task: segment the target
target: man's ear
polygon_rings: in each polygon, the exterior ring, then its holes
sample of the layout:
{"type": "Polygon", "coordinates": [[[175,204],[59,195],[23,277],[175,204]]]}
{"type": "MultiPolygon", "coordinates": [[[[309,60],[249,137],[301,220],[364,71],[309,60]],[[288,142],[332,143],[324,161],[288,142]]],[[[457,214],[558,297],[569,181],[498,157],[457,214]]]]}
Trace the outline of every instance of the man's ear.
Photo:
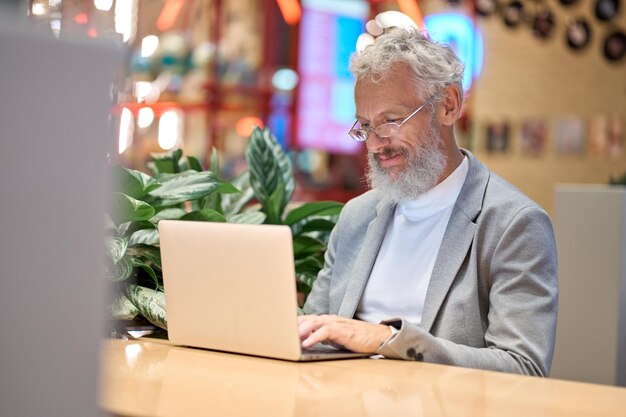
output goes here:
{"type": "Polygon", "coordinates": [[[461,115],[462,105],[462,93],[458,87],[454,85],[448,85],[444,90],[444,97],[441,102],[440,119],[442,125],[453,125],[461,115]]]}

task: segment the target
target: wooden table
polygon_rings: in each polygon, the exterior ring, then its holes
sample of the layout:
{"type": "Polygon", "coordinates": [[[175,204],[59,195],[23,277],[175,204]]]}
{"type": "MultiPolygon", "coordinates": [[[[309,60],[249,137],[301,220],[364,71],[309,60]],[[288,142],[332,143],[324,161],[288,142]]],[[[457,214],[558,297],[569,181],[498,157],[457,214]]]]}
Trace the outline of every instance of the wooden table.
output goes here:
{"type": "Polygon", "coordinates": [[[100,406],[111,414],[129,416],[338,416],[492,416],[496,417],[531,416],[626,416],[626,389],[615,387],[482,371],[449,366],[381,359],[358,359],[309,363],[297,363],[172,346],[162,343],[142,341],[104,340],[102,350],[100,406]]]}

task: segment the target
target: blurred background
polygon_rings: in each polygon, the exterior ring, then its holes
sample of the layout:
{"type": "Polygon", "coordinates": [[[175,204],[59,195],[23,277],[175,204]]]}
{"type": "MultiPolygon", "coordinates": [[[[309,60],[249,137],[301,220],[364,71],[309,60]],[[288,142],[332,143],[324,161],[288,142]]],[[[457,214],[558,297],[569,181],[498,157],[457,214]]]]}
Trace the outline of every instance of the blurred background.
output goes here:
{"type": "Polygon", "coordinates": [[[494,171],[510,181],[552,213],[555,183],[603,183],[626,172],[624,145],[626,113],[626,13],[620,0],[384,0],[29,0],[28,19],[55,36],[109,37],[124,45],[125,63],[119,70],[113,94],[115,103],[110,113],[112,136],[122,164],[143,171],[150,154],[178,147],[206,164],[213,147],[219,151],[222,175],[230,179],[245,169],[244,147],[253,125],[269,127],[293,160],[298,182],[295,199],[302,201],[329,199],[344,201],[364,191],[365,146],[352,141],[347,133],[354,120],[353,81],[346,67],[365,22],[383,10],[399,10],[415,18],[434,38],[453,45],[466,65],[466,110],[457,127],[458,144],[472,151],[494,171]]]}

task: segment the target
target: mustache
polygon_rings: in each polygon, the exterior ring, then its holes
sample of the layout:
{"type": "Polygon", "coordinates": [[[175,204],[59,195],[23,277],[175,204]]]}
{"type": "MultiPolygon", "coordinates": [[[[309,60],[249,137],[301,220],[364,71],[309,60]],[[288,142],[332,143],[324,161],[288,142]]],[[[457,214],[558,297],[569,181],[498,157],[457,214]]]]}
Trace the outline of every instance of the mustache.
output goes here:
{"type": "Polygon", "coordinates": [[[378,152],[371,152],[370,154],[374,157],[382,156],[383,157],[390,157],[394,155],[399,154],[405,157],[409,156],[409,152],[406,148],[386,147],[384,148],[378,152]]]}

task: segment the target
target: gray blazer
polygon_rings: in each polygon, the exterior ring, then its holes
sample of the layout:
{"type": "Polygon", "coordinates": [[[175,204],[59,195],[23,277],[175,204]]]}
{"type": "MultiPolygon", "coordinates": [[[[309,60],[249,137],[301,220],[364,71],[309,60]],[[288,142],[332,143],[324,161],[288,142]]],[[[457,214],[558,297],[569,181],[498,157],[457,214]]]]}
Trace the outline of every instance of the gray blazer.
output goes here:
{"type": "MultiPolygon", "coordinates": [[[[399,332],[379,348],[377,352],[389,357],[524,374],[547,376],[551,365],[556,333],[557,311],[557,253],[551,221],[545,211],[514,187],[490,171],[469,152],[462,150],[469,160],[468,174],[452,212],[432,274],[425,301],[422,320],[419,326],[396,317],[384,322],[398,328],[399,332]]],[[[334,314],[353,319],[395,207],[384,199],[376,189],[347,202],[331,235],[324,265],[303,308],[308,314],[334,314]]]]}

